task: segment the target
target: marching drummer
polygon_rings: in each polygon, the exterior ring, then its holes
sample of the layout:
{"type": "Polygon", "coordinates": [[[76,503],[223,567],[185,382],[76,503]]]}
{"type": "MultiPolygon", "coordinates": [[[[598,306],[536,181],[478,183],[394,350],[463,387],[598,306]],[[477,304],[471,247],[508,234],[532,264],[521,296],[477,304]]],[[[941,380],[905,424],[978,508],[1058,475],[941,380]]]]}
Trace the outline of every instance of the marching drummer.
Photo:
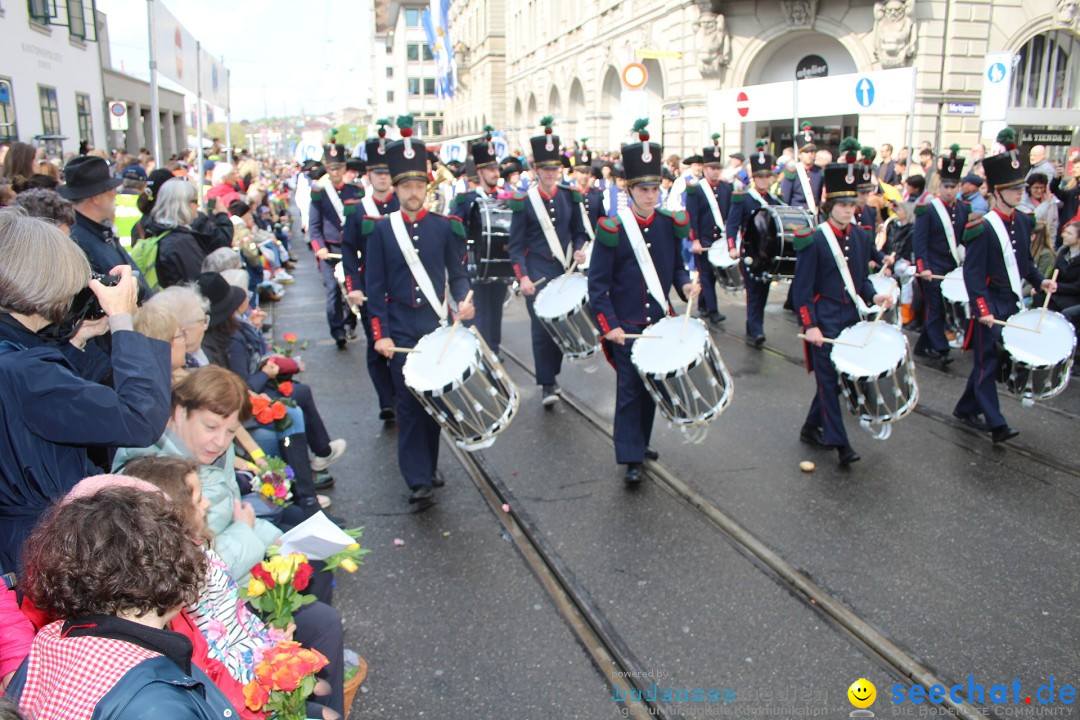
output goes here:
{"type": "MultiPolygon", "coordinates": [[[[356,213],[348,216],[342,231],[343,263],[346,275],[346,287],[349,300],[357,306],[362,306],[366,299],[366,287],[365,270],[368,238],[378,218],[400,209],[392,184],[386,154],[386,126],[390,121],[381,118],[378,122],[378,136],[365,141],[366,167],[371,192],[361,198],[363,214],[356,213]]],[[[375,340],[368,312],[361,312],[361,320],[367,339],[366,363],[369,376],[376,391],[379,407],[379,419],[389,424],[395,420],[395,392],[388,359],[374,349],[375,340]]]]}
{"type": "Polygon", "coordinates": [[[327,173],[312,186],[308,228],[311,243],[317,259],[326,294],[326,314],[330,332],[340,351],[345,349],[348,337],[355,337],[356,316],[346,307],[340,288],[334,275],[334,267],[342,260],[329,255],[342,255],[342,227],[347,216],[355,213],[364,193],[360,187],[343,183],[346,166],[346,150],[343,144],[335,143],[332,138],[331,143],[324,146],[324,166],[327,173]]]}
{"type": "Polygon", "coordinates": [[[799,148],[799,162],[788,163],[780,183],[780,194],[785,204],[805,208],[816,218],[818,211],[818,205],[822,195],[823,179],[822,170],[814,162],[818,149],[814,141],[812,126],[809,122],[804,122],[801,128],[803,143],[799,148]]]}
{"type": "Polygon", "coordinates": [[[721,176],[726,160],[720,146],[720,134],[714,133],[711,138],[713,144],[704,148],[702,154],[704,161],[704,178],[687,190],[686,207],[693,231],[693,237],[690,249],[696,267],[699,271],[702,289],[700,303],[710,322],[717,325],[727,319],[718,310],[715,270],[707,257],[708,249],[715,243],[726,243],[726,220],[729,216],[733,189],[732,183],[722,181],[721,176]]]}
{"type": "Polygon", "coordinates": [[[575,192],[558,185],[563,165],[558,136],[553,134],[552,117],[546,116],[540,120],[545,134],[532,137],[530,141],[539,183],[523,193],[516,193],[509,202],[514,213],[511,225],[509,253],[531,320],[532,345],[537,384],[542,387],[542,404],[548,408],[560,400],[556,378],[561,370],[562,352],[533,312],[537,285],[542,280],[550,281],[565,273],[573,261],[579,264],[585,262],[586,256],[582,249],[588,238],[579,208],[582,198],[575,192]]]}
{"type": "MultiPolygon", "coordinates": [[[[729,255],[732,259],[738,259],[745,252],[738,244],[738,238],[748,225],[755,210],[767,205],[778,206],[785,204],[769,191],[773,176],[774,157],[765,151],[768,142],[762,138],[756,142],[757,152],[749,158],[753,184],[746,190],[733,193],[731,200],[731,210],[727,227],[727,244],[729,255]]],[[[745,285],[747,309],[746,333],[752,340],[755,347],[762,347],[766,340],[764,329],[764,312],[772,279],[760,273],[755,275],[751,266],[740,263],[745,285]]]]}
{"type": "Polygon", "coordinates": [[[657,459],[658,454],[648,446],[655,414],[655,404],[631,360],[632,345],[638,341],[625,336],[635,334],[672,313],[668,295],[673,285],[680,288],[690,303],[700,293],[700,285],[692,282],[681,257],[682,241],[690,235],[689,219],[685,211],[672,211],[656,208],[661,176],[661,145],[648,142],[647,120],[635,123],[641,142],[621,147],[631,205],[614,217],[600,219],[588,279],[590,305],[604,338],[604,349],[617,374],[614,438],[617,463],[626,465],[625,482],[631,486],[640,484],[643,459],[657,459]]]}
{"type": "Polygon", "coordinates": [[[373,332],[375,350],[388,359],[394,383],[398,429],[398,458],[400,470],[411,492],[409,502],[424,510],[433,504],[433,486],[442,486],[442,480],[436,476],[440,427],[404,384],[403,371],[405,355],[394,350],[414,347],[421,337],[434,330],[448,319],[444,295],[447,284],[458,303],[458,317],[463,320],[472,319],[474,312],[471,302],[462,302],[469,290],[469,282],[458,249],[464,230],[458,220],[426,212],[423,206],[428,182],[426,148],[422,141],[411,137],[411,124],[399,122],[403,139],[388,144],[386,151],[389,170],[401,209],[375,222],[367,243],[368,255],[365,270],[368,296],[367,309],[373,332]]]}
{"type": "MultiPolygon", "coordinates": [[[[478,188],[456,196],[451,206],[450,214],[465,221],[467,229],[472,226],[467,221],[478,197],[482,195],[492,201],[498,200],[499,164],[492,140],[493,126],[484,126],[485,137],[472,145],[470,151],[477,175],[478,188]]],[[[474,279],[472,283],[476,313],[474,325],[494,353],[498,355],[501,342],[501,328],[503,313],[503,305],[506,299],[508,280],[501,278],[489,278],[481,280],[474,279]]],[[[480,247],[481,237],[468,238],[480,247]]]]}
{"type": "Polygon", "coordinates": [[[1009,426],[1001,412],[995,384],[999,363],[994,344],[1001,340],[1001,322],[1006,320],[1021,309],[1022,297],[1021,277],[1045,292],[1056,292],[1057,283],[1042,276],[1032,261],[1029,250],[1033,219],[1015,208],[1022,200],[1026,179],[1017,153],[1015,131],[1007,127],[997,135],[997,141],[1004,146],[1004,152],[984,159],[983,164],[992,198],[992,208],[986,215],[968,223],[961,240],[967,248],[962,271],[974,315],[965,340],[965,348],[974,348],[973,368],[966,387],[954,410],[954,416],[973,428],[984,431],[989,430],[993,443],[999,443],[1019,435],[1019,431],[1009,426]]]}
{"type": "Polygon", "coordinates": [[[940,180],[938,194],[931,198],[928,194],[915,208],[915,221],[913,233],[913,248],[920,287],[924,301],[924,315],[922,329],[914,348],[915,355],[939,360],[943,366],[952,362],[949,345],[945,335],[944,301],[940,281],[932,279],[934,275],[943,276],[961,265],[963,260],[963,250],[960,242],[971,208],[966,202],[956,199],[965,159],[957,155],[961,146],[953,144],[948,156],[942,158],[942,165],[938,171],[940,180]]]}
{"type": "Polygon", "coordinates": [[[852,222],[855,213],[858,176],[861,172],[857,162],[858,141],[848,137],[840,145],[841,162],[830,163],[824,171],[825,199],[822,209],[827,219],[814,230],[797,230],[794,244],[798,255],[792,289],[793,300],[806,340],[808,371],[814,372],[817,390],[800,434],[800,440],[817,447],[837,448],[840,465],[846,466],[861,458],[850,445],[842,419],[838,375],[825,340],[835,338],[846,328],[858,323],[861,315],[868,312],[868,302],[880,305],[884,310],[892,305],[888,294],[876,295],[867,274],[868,250],[864,231],[852,222]]]}

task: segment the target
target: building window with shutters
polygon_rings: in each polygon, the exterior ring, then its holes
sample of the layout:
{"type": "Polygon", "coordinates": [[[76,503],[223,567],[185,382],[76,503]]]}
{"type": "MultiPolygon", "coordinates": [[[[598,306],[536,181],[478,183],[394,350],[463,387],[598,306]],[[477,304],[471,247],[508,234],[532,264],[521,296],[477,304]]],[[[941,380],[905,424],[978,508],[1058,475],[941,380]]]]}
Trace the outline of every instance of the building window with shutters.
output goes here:
{"type": "Polygon", "coordinates": [[[93,145],[93,132],[92,109],[91,100],[89,95],[81,93],[76,93],[76,102],[80,141],[85,141],[91,148],[93,145]]]}
{"type": "Polygon", "coordinates": [[[39,103],[41,108],[42,122],[42,134],[49,135],[55,135],[60,134],[60,119],[56,89],[39,85],[39,103]]]}
{"type": "Polygon", "coordinates": [[[83,4],[82,0],[69,0],[67,6],[69,34],[74,37],[85,40],[87,36],[86,10],[83,4]]]}

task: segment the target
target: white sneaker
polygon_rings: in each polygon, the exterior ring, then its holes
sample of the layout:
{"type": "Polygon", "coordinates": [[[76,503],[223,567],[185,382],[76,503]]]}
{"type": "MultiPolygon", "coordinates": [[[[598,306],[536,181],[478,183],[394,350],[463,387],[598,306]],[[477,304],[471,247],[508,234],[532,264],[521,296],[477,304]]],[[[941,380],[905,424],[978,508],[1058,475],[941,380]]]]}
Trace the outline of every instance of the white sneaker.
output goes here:
{"type": "Polygon", "coordinates": [[[319,494],[317,498],[318,503],[322,509],[328,509],[332,504],[332,500],[328,496],[319,494]]]}
{"type": "Polygon", "coordinates": [[[346,440],[338,438],[330,441],[330,454],[325,457],[321,457],[317,456],[312,459],[311,464],[312,471],[317,472],[325,471],[328,467],[341,459],[346,451],[347,447],[346,440]]]}
{"type": "Polygon", "coordinates": [[[286,284],[291,284],[294,280],[293,276],[284,270],[280,269],[275,272],[273,281],[286,284]]]}

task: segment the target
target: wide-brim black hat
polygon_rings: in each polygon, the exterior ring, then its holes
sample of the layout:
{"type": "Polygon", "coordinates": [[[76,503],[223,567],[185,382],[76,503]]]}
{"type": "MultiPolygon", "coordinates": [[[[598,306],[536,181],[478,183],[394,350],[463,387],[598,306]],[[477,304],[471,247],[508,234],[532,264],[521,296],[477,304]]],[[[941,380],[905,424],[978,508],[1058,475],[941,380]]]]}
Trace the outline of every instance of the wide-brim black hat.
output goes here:
{"type": "Polygon", "coordinates": [[[523,172],[523,168],[520,162],[516,159],[504,160],[499,169],[501,178],[505,180],[508,179],[511,174],[523,172]]]}
{"type": "Polygon", "coordinates": [[[354,171],[360,174],[364,174],[367,170],[367,166],[364,160],[355,157],[353,158],[349,158],[346,162],[346,169],[349,171],[354,171]]]}
{"type": "Polygon", "coordinates": [[[688,166],[695,163],[702,164],[706,161],[702,155],[692,155],[685,158],[681,161],[682,164],[688,166]]]}
{"type": "Polygon", "coordinates": [[[57,188],[60,195],[71,201],[77,201],[105,193],[123,184],[123,179],[110,176],[108,163],[104,159],[94,156],[80,156],[72,160],[64,167],[63,172],[65,184],[57,188]]]}
{"type": "Polygon", "coordinates": [[[222,323],[236,312],[247,298],[247,293],[242,289],[231,285],[224,279],[220,273],[212,272],[199,274],[197,281],[200,292],[210,303],[210,326],[213,327],[222,323]]]}

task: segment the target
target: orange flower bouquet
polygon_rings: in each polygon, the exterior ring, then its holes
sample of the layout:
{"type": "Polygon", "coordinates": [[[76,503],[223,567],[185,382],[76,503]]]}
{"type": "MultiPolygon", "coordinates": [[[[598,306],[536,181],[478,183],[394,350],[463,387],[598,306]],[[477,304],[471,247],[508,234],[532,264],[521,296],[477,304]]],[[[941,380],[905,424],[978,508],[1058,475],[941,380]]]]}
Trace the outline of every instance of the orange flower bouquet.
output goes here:
{"type": "Polygon", "coordinates": [[[287,414],[287,406],[296,406],[293,401],[282,398],[272,400],[265,394],[249,393],[250,397],[253,416],[260,425],[268,425],[273,423],[276,431],[282,432],[292,425],[292,421],[287,414]]]}
{"type": "Polygon", "coordinates": [[[297,642],[283,640],[265,651],[262,660],[254,668],[254,678],[243,687],[245,703],[249,709],[264,712],[276,720],[303,720],[307,717],[306,700],[313,693],[316,683],[315,674],[328,664],[327,658],[317,651],[304,648],[297,642]]]}

